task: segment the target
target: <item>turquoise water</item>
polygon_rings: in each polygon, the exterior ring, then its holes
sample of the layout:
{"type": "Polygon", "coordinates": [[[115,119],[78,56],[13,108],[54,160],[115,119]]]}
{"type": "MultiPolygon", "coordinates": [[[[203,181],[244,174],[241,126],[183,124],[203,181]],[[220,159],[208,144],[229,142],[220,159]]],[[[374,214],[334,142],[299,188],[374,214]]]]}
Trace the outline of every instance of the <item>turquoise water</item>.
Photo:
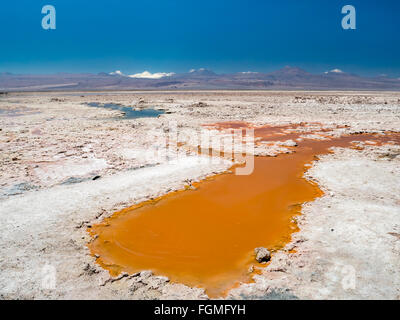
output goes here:
{"type": "Polygon", "coordinates": [[[110,103],[103,104],[99,103],[88,103],[89,106],[96,107],[111,109],[120,111],[124,113],[123,119],[133,119],[137,118],[156,117],[157,117],[165,112],[163,110],[149,109],[135,110],[129,107],[126,107],[121,105],[110,103]]]}

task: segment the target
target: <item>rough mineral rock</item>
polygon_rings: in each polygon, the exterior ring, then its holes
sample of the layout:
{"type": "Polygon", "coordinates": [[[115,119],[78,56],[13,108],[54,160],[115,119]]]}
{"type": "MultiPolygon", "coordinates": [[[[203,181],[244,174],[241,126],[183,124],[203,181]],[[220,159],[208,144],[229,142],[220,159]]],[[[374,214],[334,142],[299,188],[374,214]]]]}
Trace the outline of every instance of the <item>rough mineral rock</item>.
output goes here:
{"type": "Polygon", "coordinates": [[[265,262],[270,260],[271,256],[269,250],[263,247],[259,247],[254,249],[256,256],[256,260],[261,263],[261,262],[265,262]]]}

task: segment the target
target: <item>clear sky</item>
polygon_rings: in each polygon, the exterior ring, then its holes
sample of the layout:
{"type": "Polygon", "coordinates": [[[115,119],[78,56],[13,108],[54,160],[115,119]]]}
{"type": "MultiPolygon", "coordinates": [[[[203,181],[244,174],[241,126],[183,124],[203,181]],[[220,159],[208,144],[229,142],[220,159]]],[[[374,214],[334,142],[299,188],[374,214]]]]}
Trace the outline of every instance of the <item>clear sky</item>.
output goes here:
{"type": "Polygon", "coordinates": [[[0,72],[28,73],[83,72],[107,72],[118,70],[131,74],[147,70],[151,72],[185,72],[193,68],[205,67],[220,73],[246,71],[271,71],[287,65],[298,66],[312,72],[321,72],[335,68],[363,75],[386,74],[400,78],[400,0],[394,0],[279,0],[120,0],[3,0],[0,4],[1,11],[0,28],[0,72]],[[341,26],[341,9],[347,3],[357,8],[357,30],[343,30],[341,26]],[[51,3],[56,9],[56,30],[44,30],[41,26],[41,7],[51,3]]]}

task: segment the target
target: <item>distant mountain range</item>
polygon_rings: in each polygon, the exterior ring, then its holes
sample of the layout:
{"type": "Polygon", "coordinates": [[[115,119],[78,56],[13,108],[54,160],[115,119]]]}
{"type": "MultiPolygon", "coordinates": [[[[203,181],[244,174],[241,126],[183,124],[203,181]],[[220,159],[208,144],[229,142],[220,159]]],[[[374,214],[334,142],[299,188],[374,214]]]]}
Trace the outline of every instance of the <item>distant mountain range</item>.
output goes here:
{"type": "Polygon", "coordinates": [[[287,67],[270,73],[250,72],[244,72],[228,74],[217,74],[210,70],[204,69],[192,70],[186,73],[160,73],[152,74],[146,71],[142,73],[133,75],[126,75],[119,71],[109,73],[87,74],[78,74],[60,73],[48,75],[26,75],[6,73],[0,73],[0,91],[6,92],[11,91],[61,91],[88,90],[169,90],[192,89],[234,89],[267,90],[387,90],[400,91],[400,80],[384,76],[374,77],[363,77],[336,69],[322,74],[313,74],[296,67],[287,67]]]}

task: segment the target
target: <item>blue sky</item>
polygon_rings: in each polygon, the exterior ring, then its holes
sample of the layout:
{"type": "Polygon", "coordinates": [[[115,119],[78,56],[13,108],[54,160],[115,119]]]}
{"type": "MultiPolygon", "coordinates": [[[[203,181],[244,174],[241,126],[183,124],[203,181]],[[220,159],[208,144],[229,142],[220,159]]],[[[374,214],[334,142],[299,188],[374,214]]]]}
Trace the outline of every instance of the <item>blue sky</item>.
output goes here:
{"type": "Polygon", "coordinates": [[[267,72],[288,65],[301,67],[311,72],[321,72],[335,68],[364,75],[386,74],[400,77],[400,0],[350,0],[346,1],[326,0],[223,0],[143,0],[137,1],[107,0],[3,0],[1,4],[0,35],[0,72],[30,73],[81,72],[108,72],[121,69],[124,73],[135,73],[147,70],[151,72],[185,72],[193,68],[205,67],[220,73],[246,71],[256,71],[267,72]],[[47,4],[54,5],[57,11],[57,30],[43,30],[41,26],[41,7],[47,4]],[[357,12],[357,30],[343,30],[341,26],[341,7],[347,4],[353,5],[357,12]]]}

